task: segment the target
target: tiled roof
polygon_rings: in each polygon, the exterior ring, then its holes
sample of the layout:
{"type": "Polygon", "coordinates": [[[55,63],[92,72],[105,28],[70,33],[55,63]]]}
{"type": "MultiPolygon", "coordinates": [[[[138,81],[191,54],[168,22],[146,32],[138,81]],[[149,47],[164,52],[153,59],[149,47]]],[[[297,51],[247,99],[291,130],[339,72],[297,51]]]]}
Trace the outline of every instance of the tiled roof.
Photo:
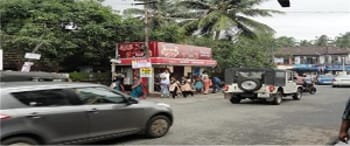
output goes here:
{"type": "Polygon", "coordinates": [[[312,56],[327,55],[343,55],[350,54],[350,50],[348,49],[344,49],[332,47],[295,47],[293,48],[284,48],[276,50],[274,53],[277,56],[284,56],[288,55],[300,56],[304,55],[308,56],[308,55],[312,56]]]}

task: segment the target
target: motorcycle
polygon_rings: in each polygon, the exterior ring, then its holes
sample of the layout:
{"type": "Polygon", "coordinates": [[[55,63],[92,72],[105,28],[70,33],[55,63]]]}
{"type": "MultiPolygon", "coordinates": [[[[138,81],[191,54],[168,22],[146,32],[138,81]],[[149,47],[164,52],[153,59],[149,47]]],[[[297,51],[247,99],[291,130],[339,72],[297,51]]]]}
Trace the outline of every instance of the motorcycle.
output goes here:
{"type": "Polygon", "coordinates": [[[314,83],[304,83],[303,88],[303,92],[309,92],[311,94],[315,94],[317,90],[314,83]]]}

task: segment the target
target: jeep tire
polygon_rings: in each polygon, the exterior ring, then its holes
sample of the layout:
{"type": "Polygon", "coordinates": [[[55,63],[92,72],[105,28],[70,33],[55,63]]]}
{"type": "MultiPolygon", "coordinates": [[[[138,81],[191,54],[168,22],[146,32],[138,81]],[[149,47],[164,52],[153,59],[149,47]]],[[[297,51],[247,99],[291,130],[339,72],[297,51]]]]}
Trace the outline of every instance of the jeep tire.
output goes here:
{"type": "Polygon", "coordinates": [[[274,96],[274,98],[272,102],[273,105],[280,105],[282,101],[282,96],[283,96],[281,91],[280,90],[278,91],[277,92],[274,96]]]}
{"type": "Polygon", "coordinates": [[[234,104],[239,104],[241,100],[239,97],[231,97],[230,100],[231,103],[234,104]]]}
{"type": "Polygon", "coordinates": [[[245,79],[243,80],[242,80],[238,82],[238,86],[241,90],[249,92],[255,91],[261,88],[262,84],[259,80],[255,79],[245,79]]]}
{"type": "Polygon", "coordinates": [[[302,98],[302,94],[303,92],[301,88],[298,88],[296,93],[292,96],[294,100],[300,100],[302,98]]]}

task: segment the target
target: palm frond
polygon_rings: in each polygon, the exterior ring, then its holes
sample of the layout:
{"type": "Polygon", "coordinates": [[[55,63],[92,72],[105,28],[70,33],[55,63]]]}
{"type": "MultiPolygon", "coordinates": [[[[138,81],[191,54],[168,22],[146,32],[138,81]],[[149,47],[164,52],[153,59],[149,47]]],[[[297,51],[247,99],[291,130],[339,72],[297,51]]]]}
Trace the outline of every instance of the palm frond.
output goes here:
{"type": "Polygon", "coordinates": [[[123,12],[123,14],[130,15],[143,15],[144,14],[144,10],[143,9],[133,8],[127,8],[129,9],[125,9],[123,12]]]}
{"type": "Polygon", "coordinates": [[[256,31],[259,31],[269,33],[273,33],[275,32],[272,28],[267,25],[251,19],[246,17],[241,16],[237,16],[237,20],[240,24],[250,28],[256,31]]]}
{"type": "Polygon", "coordinates": [[[209,13],[208,14],[208,15],[201,19],[200,18],[199,27],[203,27],[211,23],[214,24],[215,22],[216,21],[217,21],[221,14],[219,11],[213,11],[209,13]]]}
{"type": "Polygon", "coordinates": [[[192,35],[197,29],[198,31],[198,26],[199,20],[186,20],[180,23],[182,23],[182,28],[187,35],[192,35]]]}
{"type": "Polygon", "coordinates": [[[176,5],[178,6],[182,6],[186,8],[195,9],[210,9],[210,5],[207,4],[207,3],[199,1],[193,0],[184,0],[186,1],[181,1],[176,5]]]}
{"type": "Polygon", "coordinates": [[[254,33],[254,31],[247,27],[243,24],[239,22],[237,22],[237,27],[239,30],[240,31],[239,34],[250,38],[254,38],[258,36],[254,33]]]}
{"type": "Polygon", "coordinates": [[[218,22],[217,20],[213,27],[215,31],[226,30],[230,29],[231,28],[236,25],[236,22],[232,19],[233,18],[228,16],[228,15],[223,14],[218,18],[218,22]]]}
{"type": "Polygon", "coordinates": [[[187,11],[183,12],[181,12],[172,14],[171,17],[176,18],[180,18],[178,19],[184,18],[186,19],[187,17],[187,19],[194,18],[192,19],[197,18],[204,16],[204,14],[208,11],[193,11],[187,12],[189,11],[185,12],[187,11]]]}
{"type": "Polygon", "coordinates": [[[241,13],[248,16],[262,16],[264,17],[268,16],[272,16],[272,13],[277,14],[284,14],[284,12],[276,10],[266,9],[243,9],[239,12],[241,13]]]}

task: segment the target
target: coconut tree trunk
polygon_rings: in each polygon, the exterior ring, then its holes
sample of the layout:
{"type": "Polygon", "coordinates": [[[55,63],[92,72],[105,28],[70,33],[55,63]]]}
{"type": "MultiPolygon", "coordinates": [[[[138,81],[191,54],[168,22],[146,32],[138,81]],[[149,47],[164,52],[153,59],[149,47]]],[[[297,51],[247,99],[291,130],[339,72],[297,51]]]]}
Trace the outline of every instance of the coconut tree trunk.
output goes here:
{"type": "Polygon", "coordinates": [[[216,30],[218,31],[215,31],[215,35],[214,40],[217,40],[215,41],[219,40],[221,31],[220,30],[216,30]]]}

